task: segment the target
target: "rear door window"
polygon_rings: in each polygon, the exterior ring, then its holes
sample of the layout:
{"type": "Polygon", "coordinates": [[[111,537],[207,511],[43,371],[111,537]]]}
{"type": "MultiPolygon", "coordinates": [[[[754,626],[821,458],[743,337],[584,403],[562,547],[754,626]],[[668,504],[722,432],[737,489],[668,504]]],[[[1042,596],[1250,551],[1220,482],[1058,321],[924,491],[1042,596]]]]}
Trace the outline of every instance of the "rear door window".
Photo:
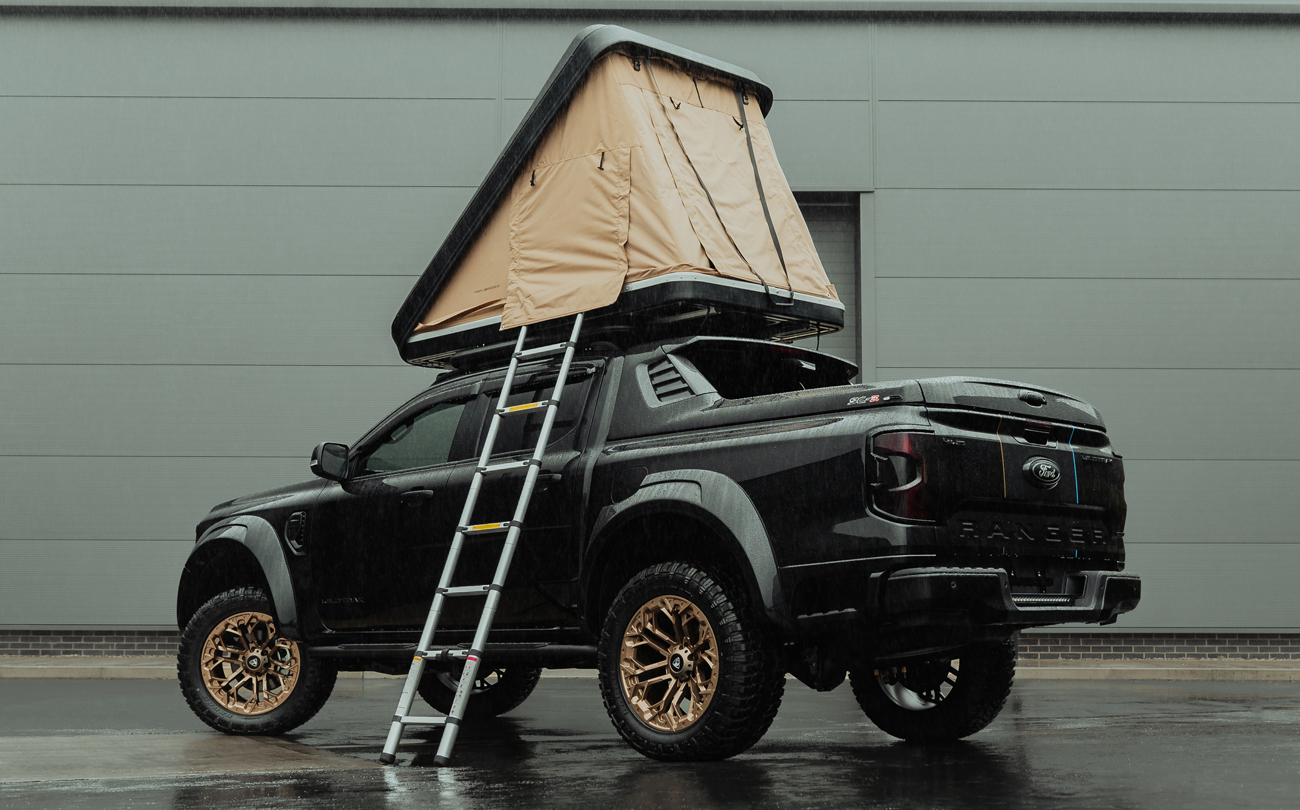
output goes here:
{"type": "MultiPolygon", "coordinates": [[[[530,452],[536,447],[547,409],[541,407],[518,415],[504,417],[499,428],[493,456],[524,451],[530,452]]],[[[571,375],[563,390],[562,398],[551,433],[549,445],[553,445],[573,432],[581,417],[593,376],[588,372],[583,378],[571,375]]],[[[551,398],[555,376],[541,377],[539,382],[517,383],[507,401],[507,407],[551,398]]],[[[487,411],[489,418],[499,395],[499,385],[496,391],[488,391],[490,406],[487,411]]],[[[486,420],[477,445],[480,453],[487,433],[486,420]]]]}

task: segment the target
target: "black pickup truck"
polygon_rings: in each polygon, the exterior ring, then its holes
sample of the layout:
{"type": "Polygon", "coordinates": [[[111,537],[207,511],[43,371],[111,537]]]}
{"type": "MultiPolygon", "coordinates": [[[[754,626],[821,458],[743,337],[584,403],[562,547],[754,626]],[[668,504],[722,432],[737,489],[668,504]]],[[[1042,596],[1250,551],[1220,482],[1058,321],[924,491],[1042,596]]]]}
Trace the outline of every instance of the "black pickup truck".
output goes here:
{"type": "MultiPolygon", "coordinates": [[[[531,693],[543,667],[596,667],[606,707],[620,735],[647,756],[671,760],[715,759],[740,753],[761,738],[778,710],[787,673],[820,692],[849,681],[866,716],[890,735],[926,742],[974,734],[998,714],[1012,685],[1019,629],[1069,622],[1109,623],[1138,604],[1141,581],[1123,570],[1124,469],[1094,408],[1063,393],[1012,382],[954,377],[851,385],[855,367],[834,357],[782,344],[745,339],[699,337],[623,350],[604,343],[582,346],[573,365],[469,711],[471,718],[509,712],[531,693]]],[[[347,451],[347,473],[219,504],[201,523],[178,590],[179,679],[190,706],[209,725],[232,733],[277,734],[307,721],[327,699],[339,669],[405,673],[467,493],[503,369],[453,373],[399,408],[347,451]]],[[[513,510],[523,470],[485,484],[474,521],[501,520],[513,510]]],[[[477,599],[450,602],[436,641],[445,646],[467,645],[478,617],[477,599]]],[[[467,546],[455,584],[490,581],[501,535],[467,546]]],[[[559,373],[553,364],[522,367],[510,404],[546,398],[559,373]]],[[[505,422],[497,443],[502,460],[531,453],[540,418],[505,422]]],[[[451,665],[426,672],[419,693],[445,712],[458,680],[451,665]]]]}

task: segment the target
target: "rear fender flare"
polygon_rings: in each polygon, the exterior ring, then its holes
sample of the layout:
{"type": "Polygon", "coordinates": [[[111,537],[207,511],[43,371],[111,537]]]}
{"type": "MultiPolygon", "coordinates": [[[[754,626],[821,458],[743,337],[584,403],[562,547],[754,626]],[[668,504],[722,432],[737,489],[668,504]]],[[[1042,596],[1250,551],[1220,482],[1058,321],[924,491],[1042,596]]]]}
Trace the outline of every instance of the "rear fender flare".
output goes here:
{"type": "Polygon", "coordinates": [[[584,592],[590,593],[592,572],[622,529],[634,520],[658,512],[669,512],[694,518],[713,529],[728,546],[727,550],[741,565],[746,587],[772,621],[783,622],[784,600],[768,535],[760,515],[746,492],[731,478],[710,470],[676,470],[650,474],[643,480],[639,489],[629,497],[602,509],[596,519],[592,534],[593,540],[586,552],[584,568],[584,592]]]}
{"type": "MultiPolygon", "coordinates": [[[[244,546],[255,558],[264,576],[280,630],[291,638],[299,638],[298,612],[290,575],[278,534],[270,523],[260,517],[242,516],[220,522],[207,530],[190,553],[190,560],[202,555],[207,545],[216,541],[234,542],[244,546]]],[[[182,583],[182,590],[187,586],[190,568],[187,560],[185,579],[182,583]]]]}

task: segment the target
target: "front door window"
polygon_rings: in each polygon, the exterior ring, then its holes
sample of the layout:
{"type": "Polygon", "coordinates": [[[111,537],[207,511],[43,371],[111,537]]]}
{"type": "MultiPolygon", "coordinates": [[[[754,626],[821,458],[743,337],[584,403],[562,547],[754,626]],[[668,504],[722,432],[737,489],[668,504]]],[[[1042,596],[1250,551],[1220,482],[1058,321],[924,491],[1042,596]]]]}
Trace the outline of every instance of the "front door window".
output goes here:
{"type": "Polygon", "coordinates": [[[446,402],[434,406],[397,425],[381,442],[359,461],[356,474],[360,476],[391,473],[409,469],[436,465],[449,461],[454,437],[463,411],[466,406],[466,402],[446,402]]]}

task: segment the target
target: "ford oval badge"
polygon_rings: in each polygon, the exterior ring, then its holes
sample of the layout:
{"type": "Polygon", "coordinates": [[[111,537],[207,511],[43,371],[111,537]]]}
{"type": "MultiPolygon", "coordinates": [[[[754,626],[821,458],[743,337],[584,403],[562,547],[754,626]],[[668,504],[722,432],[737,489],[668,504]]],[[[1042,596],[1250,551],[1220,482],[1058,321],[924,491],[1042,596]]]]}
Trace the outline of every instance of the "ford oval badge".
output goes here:
{"type": "Polygon", "coordinates": [[[1041,457],[1032,457],[1024,464],[1023,471],[1026,478],[1032,485],[1045,489],[1051,489],[1057,486],[1061,479],[1062,475],[1061,469],[1056,463],[1049,459],[1041,457]]]}

